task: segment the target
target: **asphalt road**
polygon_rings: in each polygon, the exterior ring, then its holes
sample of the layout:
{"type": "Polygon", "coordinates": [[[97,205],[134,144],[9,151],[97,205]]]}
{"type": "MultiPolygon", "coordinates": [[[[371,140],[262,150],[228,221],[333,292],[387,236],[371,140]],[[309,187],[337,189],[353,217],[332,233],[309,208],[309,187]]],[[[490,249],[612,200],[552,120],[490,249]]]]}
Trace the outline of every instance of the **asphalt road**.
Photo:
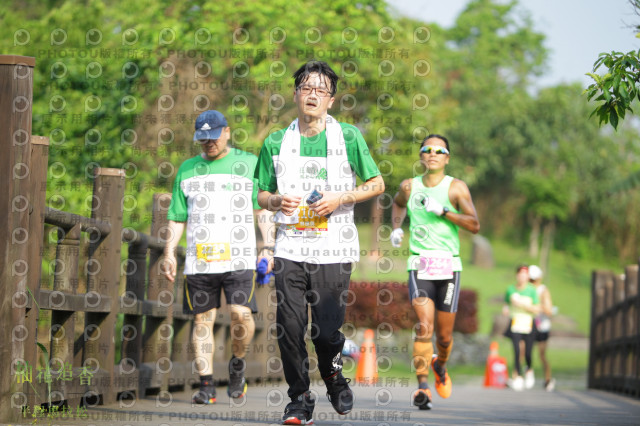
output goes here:
{"type": "MultiPolygon", "coordinates": [[[[412,383],[384,383],[379,386],[353,386],[356,399],[354,410],[346,416],[337,415],[326,398],[324,387],[317,383],[311,385],[317,400],[314,416],[315,425],[366,426],[425,425],[429,424],[484,425],[640,425],[640,400],[599,391],[563,389],[550,393],[538,388],[517,393],[508,389],[487,389],[475,384],[454,385],[452,396],[445,401],[434,394],[434,408],[428,411],[421,411],[411,405],[412,383]]],[[[285,406],[288,402],[285,384],[262,383],[250,386],[245,400],[230,401],[223,386],[217,389],[218,399],[216,404],[208,406],[191,406],[191,392],[164,394],[140,400],[124,401],[114,404],[89,408],[85,419],[39,419],[34,424],[159,426],[168,425],[226,425],[239,426],[263,424],[279,424],[285,406]]],[[[33,424],[30,419],[23,424],[33,424]]]]}

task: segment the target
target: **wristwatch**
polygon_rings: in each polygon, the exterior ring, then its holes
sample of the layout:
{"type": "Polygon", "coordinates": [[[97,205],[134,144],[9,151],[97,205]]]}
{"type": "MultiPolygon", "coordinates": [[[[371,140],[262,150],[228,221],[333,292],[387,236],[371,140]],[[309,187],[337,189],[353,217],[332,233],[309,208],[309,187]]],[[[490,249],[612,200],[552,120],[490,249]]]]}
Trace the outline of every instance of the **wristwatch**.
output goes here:
{"type": "Polygon", "coordinates": [[[439,216],[444,217],[445,217],[448,212],[450,211],[447,207],[443,207],[443,211],[441,215],[439,216]]]}

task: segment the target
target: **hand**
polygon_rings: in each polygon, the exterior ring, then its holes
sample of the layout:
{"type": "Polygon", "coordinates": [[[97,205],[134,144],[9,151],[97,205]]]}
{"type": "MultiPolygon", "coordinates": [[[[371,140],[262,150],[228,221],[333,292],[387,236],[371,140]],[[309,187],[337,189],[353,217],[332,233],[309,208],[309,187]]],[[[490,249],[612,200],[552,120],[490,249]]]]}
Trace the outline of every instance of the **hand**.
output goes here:
{"type": "Polygon", "coordinates": [[[177,269],[177,261],[173,253],[165,253],[164,259],[162,261],[161,266],[161,270],[163,274],[170,282],[174,282],[175,280],[177,269]]]}
{"type": "Polygon", "coordinates": [[[272,272],[274,264],[274,259],[273,254],[268,253],[269,250],[262,249],[262,253],[264,253],[258,257],[257,261],[258,265],[262,259],[267,259],[268,263],[268,267],[266,272],[264,273],[268,274],[272,272]]]}
{"type": "Polygon", "coordinates": [[[443,205],[432,197],[431,197],[426,196],[424,200],[425,209],[427,212],[431,212],[439,216],[442,215],[443,211],[443,205]]]}
{"type": "Polygon", "coordinates": [[[294,196],[286,194],[282,195],[282,200],[280,206],[280,211],[287,216],[292,216],[301,202],[302,198],[298,196],[294,196]]]}
{"type": "Polygon", "coordinates": [[[390,239],[393,247],[399,248],[401,245],[404,235],[402,228],[397,228],[392,231],[390,239]]]}
{"type": "Polygon", "coordinates": [[[323,197],[311,205],[309,205],[310,209],[320,216],[326,216],[331,214],[340,204],[340,193],[323,192],[319,192],[323,197]]]}

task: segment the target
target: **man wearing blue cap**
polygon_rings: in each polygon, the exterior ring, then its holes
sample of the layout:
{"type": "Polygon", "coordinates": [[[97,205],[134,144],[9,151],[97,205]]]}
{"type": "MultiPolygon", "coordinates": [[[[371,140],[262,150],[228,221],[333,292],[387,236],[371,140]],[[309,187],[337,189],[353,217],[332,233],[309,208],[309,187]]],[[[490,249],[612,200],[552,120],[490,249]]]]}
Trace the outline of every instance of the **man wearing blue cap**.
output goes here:
{"type": "Polygon", "coordinates": [[[172,201],[168,212],[169,232],[165,248],[164,272],[169,281],[174,281],[177,270],[175,251],[186,226],[187,234],[187,247],[185,263],[184,312],[196,314],[192,341],[194,346],[196,365],[201,381],[200,390],[193,395],[193,402],[199,404],[213,404],[217,398],[213,379],[213,354],[215,346],[213,331],[217,310],[220,306],[220,294],[223,289],[231,316],[232,357],[229,363],[229,379],[228,396],[238,399],[246,394],[247,385],[244,376],[246,365],[244,358],[255,329],[252,313],[256,312],[253,278],[257,263],[254,212],[258,215],[258,224],[266,247],[262,248],[271,268],[272,259],[268,252],[274,244],[271,214],[257,205],[257,186],[253,177],[257,159],[255,155],[237,149],[228,145],[231,134],[225,118],[219,111],[209,110],[200,114],[196,120],[194,138],[201,146],[202,153],[185,161],[179,168],[174,182],[172,201]]]}

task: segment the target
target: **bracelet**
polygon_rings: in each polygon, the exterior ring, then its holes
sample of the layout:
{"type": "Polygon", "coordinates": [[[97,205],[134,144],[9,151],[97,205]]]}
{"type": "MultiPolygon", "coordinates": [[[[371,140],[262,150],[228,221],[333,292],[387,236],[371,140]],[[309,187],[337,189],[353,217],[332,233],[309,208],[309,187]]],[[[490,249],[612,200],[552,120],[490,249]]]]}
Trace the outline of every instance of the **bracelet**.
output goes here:
{"type": "Polygon", "coordinates": [[[266,250],[275,251],[275,246],[263,246],[260,251],[266,250]]]}

